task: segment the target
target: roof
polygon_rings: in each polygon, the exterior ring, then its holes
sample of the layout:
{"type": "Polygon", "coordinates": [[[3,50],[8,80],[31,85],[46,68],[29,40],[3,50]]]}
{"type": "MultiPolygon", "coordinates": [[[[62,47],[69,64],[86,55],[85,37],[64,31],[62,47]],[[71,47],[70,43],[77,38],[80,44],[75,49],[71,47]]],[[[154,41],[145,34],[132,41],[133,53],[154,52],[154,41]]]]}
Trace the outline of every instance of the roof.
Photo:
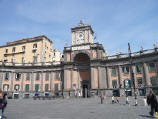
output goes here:
{"type": "Polygon", "coordinates": [[[4,47],[9,46],[21,44],[31,42],[43,40],[43,38],[47,39],[48,41],[52,43],[52,41],[44,35],[40,35],[42,36],[38,36],[31,38],[26,38],[24,39],[11,42],[7,42],[7,44],[3,46],[0,46],[0,47],[4,47]]]}

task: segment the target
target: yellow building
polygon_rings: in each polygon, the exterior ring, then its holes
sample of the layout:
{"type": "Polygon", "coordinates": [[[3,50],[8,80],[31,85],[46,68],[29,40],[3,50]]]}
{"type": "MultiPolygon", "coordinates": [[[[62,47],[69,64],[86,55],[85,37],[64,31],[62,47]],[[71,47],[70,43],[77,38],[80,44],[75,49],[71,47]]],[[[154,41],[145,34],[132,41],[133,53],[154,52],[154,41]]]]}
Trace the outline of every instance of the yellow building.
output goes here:
{"type": "Polygon", "coordinates": [[[32,38],[28,38],[12,42],[9,42],[5,45],[0,47],[0,60],[1,62],[14,63],[39,63],[48,62],[52,62],[52,41],[45,36],[43,35],[41,36],[34,37],[32,38]]]}

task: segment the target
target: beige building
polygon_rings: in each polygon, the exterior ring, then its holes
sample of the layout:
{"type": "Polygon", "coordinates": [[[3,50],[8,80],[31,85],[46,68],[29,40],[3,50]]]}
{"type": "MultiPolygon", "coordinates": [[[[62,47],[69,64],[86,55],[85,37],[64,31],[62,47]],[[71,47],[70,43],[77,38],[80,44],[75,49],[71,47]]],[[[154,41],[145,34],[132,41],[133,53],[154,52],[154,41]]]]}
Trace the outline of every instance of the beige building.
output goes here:
{"type": "Polygon", "coordinates": [[[57,49],[53,49],[52,52],[52,59],[53,57],[52,61],[55,62],[60,62],[62,60],[62,56],[61,52],[57,49]]]}
{"type": "Polygon", "coordinates": [[[16,63],[39,63],[48,62],[52,62],[52,41],[45,36],[43,35],[44,36],[39,36],[32,38],[28,38],[12,42],[8,42],[5,46],[1,46],[0,49],[0,60],[1,62],[16,63]]]}
{"type": "MultiPolygon", "coordinates": [[[[138,52],[121,54],[118,51],[117,54],[113,56],[108,56],[102,44],[96,43],[93,42],[93,31],[90,25],[86,25],[81,22],[78,26],[71,28],[72,36],[72,45],[68,47],[64,47],[63,56],[65,57],[58,63],[53,63],[53,58],[49,58],[49,53],[50,47],[47,48],[49,40],[44,36],[47,42],[47,45],[41,43],[42,41],[38,42],[37,47],[42,46],[41,50],[38,51],[39,57],[38,62],[42,62],[45,61],[49,63],[41,63],[37,65],[33,64],[27,64],[33,60],[34,51],[33,47],[34,42],[27,42],[31,44],[29,48],[26,52],[30,52],[30,54],[26,64],[20,63],[14,63],[8,64],[13,56],[17,56],[15,61],[21,61],[23,53],[12,53],[13,47],[18,45],[3,46],[1,47],[3,50],[1,58],[7,57],[6,61],[0,63],[0,88],[1,88],[11,94],[17,94],[21,97],[25,97],[32,96],[37,92],[43,95],[48,91],[52,96],[58,92],[58,94],[66,96],[79,96],[87,97],[100,94],[102,92],[104,95],[109,96],[116,95],[120,96],[131,95],[136,94],[142,96],[147,94],[150,88],[158,95],[158,49],[155,44],[153,49],[147,50],[142,49],[138,52]],[[45,58],[42,54],[48,49],[45,58]],[[8,50],[6,53],[6,48],[8,50]]],[[[22,51],[22,44],[18,44],[20,49],[15,51],[22,51]]],[[[54,50],[55,53],[59,51],[54,50]]],[[[42,42],[45,43],[45,40],[42,42]]]]}

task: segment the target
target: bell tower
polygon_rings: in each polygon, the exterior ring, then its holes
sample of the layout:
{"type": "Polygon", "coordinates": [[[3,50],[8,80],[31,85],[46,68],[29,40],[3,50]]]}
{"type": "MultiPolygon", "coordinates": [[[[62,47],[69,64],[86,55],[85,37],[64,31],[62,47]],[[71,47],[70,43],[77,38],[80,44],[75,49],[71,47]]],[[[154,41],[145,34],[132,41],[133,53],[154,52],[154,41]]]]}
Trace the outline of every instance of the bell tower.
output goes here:
{"type": "Polygon", "coordinates": [[[77,27],[73,27],[71,28],[72,36],[72,45],[76,45],[87,44],[92,44],[93,42],[93,33],[94,33],[90,25],[83,24],[83,23],[81,20],[77,27]]]}

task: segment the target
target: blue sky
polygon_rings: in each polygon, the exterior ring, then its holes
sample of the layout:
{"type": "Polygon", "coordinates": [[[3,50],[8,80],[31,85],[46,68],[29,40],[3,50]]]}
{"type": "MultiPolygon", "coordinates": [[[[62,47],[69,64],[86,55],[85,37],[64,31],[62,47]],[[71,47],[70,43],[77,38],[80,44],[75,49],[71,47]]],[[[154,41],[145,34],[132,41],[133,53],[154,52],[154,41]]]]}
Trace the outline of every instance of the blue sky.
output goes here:
{"type": "Polygon", "coordinates": [[[158,0],[0,0],[0,45],[4,45],[8,42],[18,40],[25,38],[34,37],[40,35],[45,35],[52,40],[54,44],[53,47],[63,51],[66,41],[70,47],[71,43],[71,33],[70,28],[77,25],[81,19],[86,24],[90,24],[94,31],[97,38],[94,42],[100,42],[108,52],[109,55],[114,55],[117,50],[124,53],[128,52],[128,41],[131,45],[132,52],[139,51],[142,45],[145,49],[149,49],[153,48],[153,43],[158,41],[158,0]]]}

